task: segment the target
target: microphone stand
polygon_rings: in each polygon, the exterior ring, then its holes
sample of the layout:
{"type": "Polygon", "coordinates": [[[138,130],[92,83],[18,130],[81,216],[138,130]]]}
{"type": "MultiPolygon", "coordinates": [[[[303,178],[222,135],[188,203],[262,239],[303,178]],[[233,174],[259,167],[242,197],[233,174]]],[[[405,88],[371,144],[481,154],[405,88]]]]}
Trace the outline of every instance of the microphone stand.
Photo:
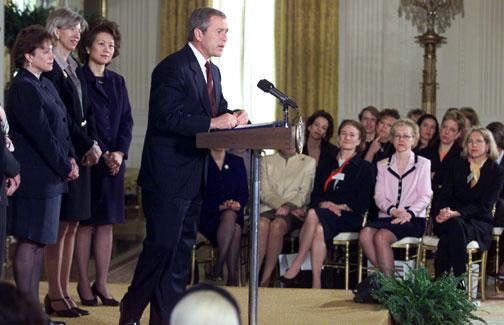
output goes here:
{"type": "Polygon", "coordinates": [[[283,123],[283,127],[287,128],[289,127],[288,116],[289,104],[288,106],[287,101],[282,101],[283,111],[284,116],[283,123]]]}

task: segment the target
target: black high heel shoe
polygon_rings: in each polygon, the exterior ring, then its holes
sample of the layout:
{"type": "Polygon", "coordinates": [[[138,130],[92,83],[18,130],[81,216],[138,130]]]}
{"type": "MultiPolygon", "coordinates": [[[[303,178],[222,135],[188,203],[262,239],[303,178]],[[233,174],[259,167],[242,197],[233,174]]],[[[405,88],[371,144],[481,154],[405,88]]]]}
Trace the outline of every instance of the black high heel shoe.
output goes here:
{"type": "Polygon", "coordinates": [[[82,305],[89,306],[97,306],[98,304],[97,299],[95,294],[93,299],[84,299],[82,295],[81,294],[79,285],[77,285],[77,292],[82,305]]]}
{"type": "MultiPolygon", "coordinates": [[[[82,309],[78,307],[72,307],[70,308],[75,311],[80,314],[78,315],[85,316],[90,314],[89,311],[82,309]]],[[[69,302],[71,301],[70,297],[65,296],[64,298],[68,303],[71,307],[73,305],[69,302]]]]}
{"type": "Polygon", "coordinates": [[[118,301],[113,298],[108,298],[98,291],[96,287],[96,283],[93,283],[92,287],[91,285],[91,289],[94,295],[99,297],[101,300],[103,305],[108,306],[119,306],[120,304],[118,301]]]}
{"type": "Polygon", "coordinates": [[[46,295],[44,299],[44,303],[45,311],[48,315],[50,315],[54,313],[59,316],[62,317],[75,318],[80,316],[80,314],[69,306],[67,301],[64,299],[50,299],[48,295],[46,295]],[[51,303],[53,303],[54,302],[63,302],[67,308],[62,310],[57,310],[52,307],[51,303]]]}
{"type": "Polygon", "coordinates": [[[297,284],[297,279],[298,277],[301,272],[297,272],[299,273],[294,277],[290,279],[283,276],[284,275],[280,276],[280,282],[290,287],[291,286],[293,286],[297,284]]]}

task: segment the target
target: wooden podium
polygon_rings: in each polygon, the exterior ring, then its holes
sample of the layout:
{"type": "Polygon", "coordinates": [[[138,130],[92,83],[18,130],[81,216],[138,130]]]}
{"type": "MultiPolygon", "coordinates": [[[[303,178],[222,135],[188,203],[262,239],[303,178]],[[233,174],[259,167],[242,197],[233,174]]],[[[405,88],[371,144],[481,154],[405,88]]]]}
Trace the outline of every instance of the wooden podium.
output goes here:
{"type": "Polygon", "coordinates": [[[257,325],[258,273],[258,232],[259,210],[260,198],[259,194],[260,188],[260,154],[262,149],[289,149],[295,147],[295,132],[293,128],[275,127],[262,127],[254,128],[248,128],[199,133],[196,136],[196,148],[252,149],[252,197],[251,218],[250,241],[250,269],[249,292],[249,325],[257,325]]]}

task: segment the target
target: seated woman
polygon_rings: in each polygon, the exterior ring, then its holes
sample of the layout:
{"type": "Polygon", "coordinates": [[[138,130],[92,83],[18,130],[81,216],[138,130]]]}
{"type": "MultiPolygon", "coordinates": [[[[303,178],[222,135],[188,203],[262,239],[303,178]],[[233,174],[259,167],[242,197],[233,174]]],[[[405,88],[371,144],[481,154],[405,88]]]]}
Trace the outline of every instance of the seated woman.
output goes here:
{"type": "Polygon", "coordinates": [[[307,155],[315,159],[318,165],[321,160],[328,159],[333,160],[337,153],[337,148],[329,142],[334,132],[334,124],[332,116],[327,112],[323,110],[320,110],[313,113],[306,121],[306,135],[305,144],[303,148],[303,154],[307,155]]]}
{"type": "MultiPolygon", "coordinates": [[[[491,131],[493,135],[494,139],[496,143],[498,153],[498,157],[496,161],[498,165],[502,168],[504,168],[504,124],[500,122],[493,122],[487,125],[487,129],[491,131]]],[[[496,208],[494,216],[494,227],[504,227],[504,187],[500,193],[499,197],[496,202],[496,208]]],[[[500,253],[500,260],[502,263],[499,268],[499,273],[498,275],[501,280],[504,280],[504,233],[500,237],[499,245],[500,253]]]]}
{"type": "Polygon", "coordinates": [[[439,135],[439,127],[437,119],[434,115],[428,114],[424,114],[426,115],[421,116],[417,122],[417,124],[419,127],[419,140],[417,145],[414,150],[415,153],[417,153],[421,150],[428,147],[433,145],[438,139],[439,135]]]}
{"type": "Polygon", "coordinates": [[[299,229],[302,225],[305,214],[305,208],[309,202],[315,176],[316,163],[314,159],[308,156],[296,153],[294,149],[282,150],[272,155],[264,157],[261,161],[261,215],[259,223],[259,263],[265,262],[260,283],[261,286],[269,286],[271,275],[278,261],[278,257],[282,250],[284,236],[292,230],[299,229]]]}
{"type": "Polygon", "coordinates": [[[435,274],[437,278],[444,273],[449,273],[452,267],[454,276],[458,276],[466,272],[466,266],[467,260],[466,247],[469,242],[476,240],[481,250],[487,250],[491,243],[492,238],[493,218],[491,212],[492,207],[500,194],[504,180],[504,172],[495,161],[498,157],[496,145],[492,135],[488,129],[482,127],[470,128],[463,144],[463,153],[461,158],[453,160],[448,169],[439,198],[440,209],[433,211],[437,225],[435,232],[440,239],[435,259],[435,274]]]}
{"type": "Polygon", "coordinates": [[[281,277],[281,281],[287,284],[291,284],[299,273],[307,254],[311,251],[312,279],[312,288],[321,288],[321,270],[327,251],[327,247],[331,247],[333,237],[341,232],[357,231],[361,228],[363,215],[367,209],[372,194],[374,179],[374,173],[371,164],[363,160],[358,152],[364,148],[365,136],[365,131],[359,122],[351,120],[344,120],[338,130],[338,142],[340,150],[335,158],[320,165],[316,173],[314,189],[311,198],[310,208],[300,232],[299,251],[289,270],[281,277]]]}
{"type": "Polygon", "coordinates": [[[464,118],[458,109],[450,109],[443,116],[439,138],[433,145],[423,149],[418,152],[418,155],[429,159],[431,163],[431,173],[433,196],[431,207],[431,221],[436,215],[432,213],[432,212],[438,209],[437,204],[439,194],[445,174],[451,161],[460,155],[461,148],[458,142],[464,128],[464,118]]]}
{"type": "Polygon", "coordinates": [[[418,126],[412,121],[408,119],[400,119],[392,125],[391,132],[395,153],[389,158],[378,162],[378,170],[374,198],[379,211],[378,219],[370,222],[366,226],[360,233],[359,240],[364,253],[373,265],[379,268],[386,275],[392,275],[394,264],[394,256],[391,244],[405,237],[420,237],[424,233],[425,225],[426,209],[430,202],[432,195],[430,176],[430,160],[417,156],[412,150],[419,138],[418,126]]]}
{"type": "Polygon", "coordinates": [[[207,169],[205,194],[203,199],[202,210],[199,225],[199,230],[214,246],[219,248],[219,257],[213,271],[207,274],[207,278],[214,280],[222,277],[225,262],[228,269],[227,285],[237,286],[237,264],[244,218],[243,211],[248,199],[248,193],[247,178],[243,159],[228,153],[223,149],[212,149],[208,160],[207,169]]]}
{"type": "Polygon", "coordinates": [[[391,140],[390,133],[391,127],[394,122],[400,118],[399,112],[395,109],[386,108],[380,111],[378,121],[376,127],[376,131],[377,137],[373,141],[369,147],[364,158],[366,160],[374,164],[379,161],[386,158],[390,157],[394,152],[394,148],[390,141],[391,140]]]}

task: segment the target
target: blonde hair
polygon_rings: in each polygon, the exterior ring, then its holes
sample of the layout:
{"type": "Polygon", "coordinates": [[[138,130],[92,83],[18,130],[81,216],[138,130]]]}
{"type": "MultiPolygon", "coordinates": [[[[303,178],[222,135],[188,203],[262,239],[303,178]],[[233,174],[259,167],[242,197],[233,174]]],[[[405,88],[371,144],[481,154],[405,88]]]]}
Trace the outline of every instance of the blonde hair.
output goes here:
{"type": "Polygon", "coordinates": [[[484,127],[477,126],[469,129],[464,139],[463,144],[463,149],[462,156],[467,158],[468,154],[468,144],[469,138],[472,133],[479,132],[482,136],[485,142],[489,147],[487,154],[489,160],[495,161],[498,159],[499,155],[496,143],[494,139],[493,135],[491,131],[484,127]]]}
{"type": "Polygon", "coordinates": [[[196,291],[190,292],[177,303],[170,316],[170,325],[184,325],[188,324],[195,325],[240,325],[240,317],[239,312],[230,300],[219,292],[214,290],[194,290],[196,291]]]}
{"type": "Polygon", "coordinates": [[[412,131],[412,134],[414,138],[414,143],[412,147],[413,148],[417,146],[420,137],[418,124],[416,123],[412,120],[408,118],[401,118],[403,119],[399,119],[392,124],[390,133],[392,138],[394,137],[397,128],[401,126],[409,127],[412,131]]]}

